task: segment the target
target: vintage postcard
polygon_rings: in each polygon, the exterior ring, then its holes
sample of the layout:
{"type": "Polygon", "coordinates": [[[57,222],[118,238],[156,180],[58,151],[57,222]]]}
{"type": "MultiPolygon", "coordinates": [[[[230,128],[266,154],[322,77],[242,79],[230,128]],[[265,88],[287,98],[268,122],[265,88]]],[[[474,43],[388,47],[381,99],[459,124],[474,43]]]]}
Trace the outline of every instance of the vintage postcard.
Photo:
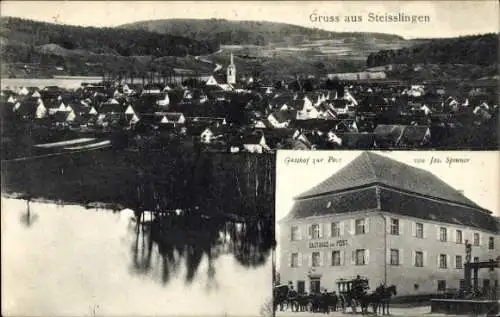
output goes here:
{"type": "Polygon", "coordinates": [[[417,316],[430,313],[467,313],[466,305],[459,303],[474,300],[483,302],[474,309],[486,312],[496,310],[499,291],[498,258],[500,202],[498,198],[500,158],[499,152],[465,152],[408,151],[392,152],[364,151],[280,151],[277,156],[276,235],[278,241],[276,266],[274,274],[275,288],[274,304],[278,316],[288,316],[292,312],[359,312],[379,309],[381,313],[409,316],[417,316]],[[447,300],[454,301],[454,307],[447,300]]]}
{"type": "Polygon", "coordinates": [[[485,277],[489,269],[489,238],[499,233],[494,226],[495,205],[486,204],[495,185],[494,157],[499,145],[498,122],[498,38],[499,4],[495,1],[386,1],[306,1],[1,1],[0,6],[0,85],[2,220],[2,316],[271,316],[278,307],[283,315],[299,309],[305,316],[318,311],[317,292],[339,290],[335,278],[351,279],[358,272],[372,292],[382,281],[384,295],[396,284],[391,303],[420,295],[429,307],[431,294],[441,300],[457,288],[466,300],[486,300],[497,280],[485,277]],[[305,224],[318,213],[299,196],[359,156],[365,167],[334,186],[361,186],[342,199],[331,203],[331,210],[364,203],[377,212],[363,214],[370,234],[376,233],[381,221],[399,220],[403,230],[409,230],[412,219],[445,226],[450,240],[463,227],[463,242],[478,231],[481,249],[478,263],[466,260],[462,243],[442,258],[450,274],[426,264],[438,255],[412,245],[395,245],[391,258],[404,260],[383,279],[378,266],[386,254],[368,234],[353,244],[348,222],[342,213],[338,228],[344,237],[324,238],[308,241],[306,228],[300,228],[301,243],[279,240],[295,222],[305,224]],[[400,166],[401,174],[383,174],[394,183],[366,187],[368,180],[376,181],[383,164],[400,166]],[[421,252],[424,268],[408,270],[409,283],[393,277],[412,261],[415,252],[421,252]],[[344,263],[310,280],[308,263],[344,263]],[[436,178],[414,179],[403,175],[407,168],[419,175],[437,174],[436,178]],[[463,256],[463,269],[455,268],[457,256],[463,256]],[[391,149],[421,152],[370,152],[391,149]],[[464,269],[471,278],[459,284],[464,269]],[[429,150],[459,150],[452,152],[425,152],[429,150]],[[367,266],[356,266],[356,261],[366,261],[367,266]],[[286,245],[302,248],[287,250],[286,245]]]}

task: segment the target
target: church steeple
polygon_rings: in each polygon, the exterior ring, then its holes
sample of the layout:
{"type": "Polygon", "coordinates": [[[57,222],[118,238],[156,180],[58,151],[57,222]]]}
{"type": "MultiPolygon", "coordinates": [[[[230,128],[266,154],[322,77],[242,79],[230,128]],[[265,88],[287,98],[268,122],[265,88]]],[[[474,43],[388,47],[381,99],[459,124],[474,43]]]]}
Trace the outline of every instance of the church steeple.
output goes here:
{"type": "Polygon", "coordinates": [[[234,64],[234,59],[233,54],[231,51],[230,59],[230,63],[227,68],[227,83],[230,84],[235,84],[236,82],[236,68],[234,64]]]}

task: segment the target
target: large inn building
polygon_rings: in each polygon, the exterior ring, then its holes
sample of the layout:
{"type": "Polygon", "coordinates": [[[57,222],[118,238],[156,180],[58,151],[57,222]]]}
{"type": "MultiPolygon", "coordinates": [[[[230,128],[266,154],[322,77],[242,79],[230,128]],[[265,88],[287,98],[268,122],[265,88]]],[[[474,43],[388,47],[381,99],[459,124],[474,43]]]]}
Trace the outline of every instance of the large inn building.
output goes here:
{"type": "MultiPolygon", "coordinates": [[[[340,279],[352,279],[358,274],[368,279],[370,289],[374,290],[380,283],[395,284],[399,295],[427,294],[452,289],[458,289],[463,282],[465,257],[465,240],[472,244],[471,261],[485,261],[496,258],[499,253],[499,231],[495,217],[431,173],[370,152],[364,152],[333,176],[295,198],[295,203],[288,215],[280,221],[280,279],[282,284],[292,283],[299,292],[319,291],[323,289],[338,291],[336,281],[340,279]]],[[[483,268],[479,272],[479,287],[498,285],[498,272],[483,268]]]]}

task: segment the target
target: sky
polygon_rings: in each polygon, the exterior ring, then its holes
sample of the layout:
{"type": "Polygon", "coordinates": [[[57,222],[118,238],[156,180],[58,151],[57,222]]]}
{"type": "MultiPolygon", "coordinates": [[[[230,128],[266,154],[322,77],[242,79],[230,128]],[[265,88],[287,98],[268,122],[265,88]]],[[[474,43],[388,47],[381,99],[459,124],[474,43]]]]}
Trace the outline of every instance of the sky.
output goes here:
{"type": "MultiPolygon", "coordinates": [[[[500,199],[498,195],[500,188],[500,153],[495,151],[372,151],[418,168],[427,170],[457,190],[463,190],[464,195],[480,206],[490,211],[496,216],[500,216],[500,199]],[[456,163],[449,165],[444,163],[436,164],[430,164],[431,157],[439,158],[445,163],[446,157],[470,159],[469,163],[462,164],[456,163]],[[423,158],[426,163],[416,163],[415,159],[423,158]]],[[[290,211],[294,202],[293,198],[318,184],[334,174],[362,153],[362,151],[279,151],[277,156],[276,185],[276,221],[282,220],[290,211]],[[308,164],[286,163],[287,158],[295,158],[310,159],[308,164]],[[314,164],[312,160],[323,158],[323,162],[314,164]]],[[[279,224],[276,228],[277,241],[279,241],[279,224]]],[[[279,246],[276,254],[279,254],[279,246]]]]}
{"type": "Polygon", "coordinates": [[[175,18],[216,18],[234,20],[262,20],[289,23],[309,27],[315,27],[333,31],[351,31],[376,32],[397,34],[409,38],[450,37],[455,36],[498,32],[499,24],[499,5],[497,1],[481,0],[477,1],[387,1],[383,2],[367,1],[281,1],[262,2],[256,1],[192,2],[148,1],[0,1],[1,15],[65,24],[102,27],[112,27],[136,21],[145,20],[175,18]],[[384,15],[388,14],[423,15],[428,16],[430,22],[412,23],[368,22],[369,13],[384,15]],[[314,21],[314,15],[319,16],[340,16],[339,22],[322,22],[314,21]],[[345,16],[363,16],[362,22],[345,22],[345,16]]]}

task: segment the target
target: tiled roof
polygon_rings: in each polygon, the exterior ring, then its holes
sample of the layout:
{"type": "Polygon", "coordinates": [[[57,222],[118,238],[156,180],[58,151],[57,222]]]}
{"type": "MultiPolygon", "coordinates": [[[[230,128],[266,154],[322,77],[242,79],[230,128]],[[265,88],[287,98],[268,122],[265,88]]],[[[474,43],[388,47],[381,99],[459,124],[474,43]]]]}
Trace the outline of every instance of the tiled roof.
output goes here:
{"type": "Polygon", "coordinates": [[[331,177],[309,190],[298,196],[297,199],[312,197],[332,192],[337,192],[367,186],[371,184],[380,184],[407,192],[419,194],[425,196],[432,197],[441,200],[448,201],[481,209],[478,205],[428,171],[416,168],[392,159],[370,152],[364,152],[331,177]]]}
{"type": "Polygon", "coordinates": [[[371,211],[375,212],[379,211],[413,217],[430,221],[443,222],[452,224],[484,229],[494,232],[500,232],[500,227],[496,222],[493,216],[489,214],[472,207],[447,203],[435,199],[422,197],[385,187],[384,185],[373,185],[369,187],[348,191],[327,194],[310,199],[300,199],[296,200],[290,212],[282,221],[286,221],[297,219],[358,211],[371,211]]]}

